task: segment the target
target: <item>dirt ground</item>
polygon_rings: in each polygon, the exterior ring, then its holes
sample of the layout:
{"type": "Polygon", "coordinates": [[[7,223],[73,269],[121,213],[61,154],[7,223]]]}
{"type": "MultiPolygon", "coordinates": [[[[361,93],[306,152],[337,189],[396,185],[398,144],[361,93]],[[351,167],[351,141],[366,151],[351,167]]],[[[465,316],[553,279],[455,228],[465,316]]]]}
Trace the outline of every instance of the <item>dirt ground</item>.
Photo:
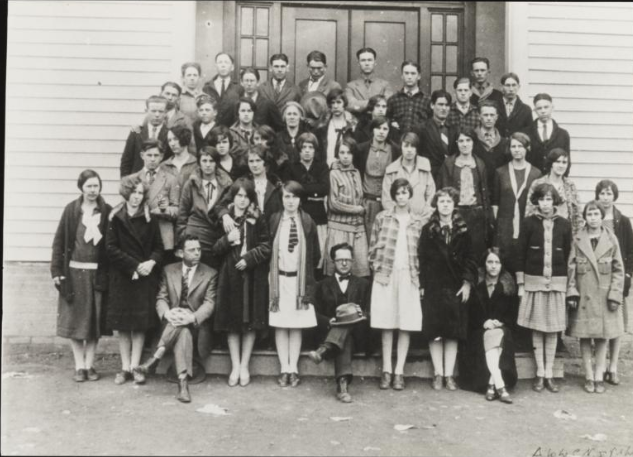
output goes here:
{"type": "Polygon", "coordinates": [[[349,405],[336,402],[334,380],[321,378],[305,378],[298,388],[279,389],[274,378],[256,376],[247,388],[226,386],[226,377],[211,376],[202,384],[191,386],[192,404],[182,404],[175,400],[176,386],[160,376],[150,378],[145,386],[115,385],[113,379],[118,366],[118,358],[110,356],[99,358],[97,366],[103,377],[100,381],[79,384],[72,381],[71,356],[55,354],[44,356],[12,356],[3,362],[1,455],[309,455],[540,456],[633,457],[633,365],[630,361],[621,367],[623,383],[619,387],[608,386],[605,395],[587,394],[582,390],[582,378],[575,376],[565,378],[560,394],[532,392],[529,380],[522,380],[513,392],[514,405],[485,401],[483,396],[465,391],[432,391],[428,380],[408,379],[406,391],[379,391],[376,379],[356,379],[350,388],[355,401],[349,405]],[[414,426],[399,432],[395,426],[414,426]]]}

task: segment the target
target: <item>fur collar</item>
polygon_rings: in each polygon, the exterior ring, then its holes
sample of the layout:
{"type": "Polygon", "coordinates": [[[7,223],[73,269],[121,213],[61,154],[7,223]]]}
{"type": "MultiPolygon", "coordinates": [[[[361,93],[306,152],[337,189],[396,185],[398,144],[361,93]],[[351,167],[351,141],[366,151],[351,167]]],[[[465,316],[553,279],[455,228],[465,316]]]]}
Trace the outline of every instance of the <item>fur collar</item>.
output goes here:
{"type": "MultiPolygon", "coordinates": [[[[505,270],[502,270],[499,277],[498,282],[502,286],[504,295],[514,295],[516,291],[516,287],[513,279],[510,273],[505,270]]],[[[478,284],[485,283],[486,275],[485,268],[481,267],[478,270],[478,284]]]]}
{"type": "MultiPolygon", "coordinates": [[[[457,210],[454,210],[452,216],[452,236],[465,233],[467,231],[467,227],[466,223],[462,217],[457,210]]],[[[429,228],[430,232],[433,236],[438,238],[442,238],[441,231],[441,226],[439,214],[436,209],[436,211],[434,211],[429,220],[429,228]]]]}

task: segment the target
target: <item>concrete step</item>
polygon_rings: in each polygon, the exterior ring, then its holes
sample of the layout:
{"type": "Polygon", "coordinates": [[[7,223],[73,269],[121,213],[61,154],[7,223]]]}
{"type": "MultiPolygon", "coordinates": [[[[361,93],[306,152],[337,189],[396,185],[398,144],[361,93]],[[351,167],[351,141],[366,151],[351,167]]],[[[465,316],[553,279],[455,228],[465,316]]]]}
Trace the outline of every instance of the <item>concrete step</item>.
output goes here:
{"type": "MultiPolygon", "coordinates": [[[[269,350],[258,350],[253,353],[250,364],[250,372],[252,376],[277,376],[280,372],[280,366],[276,352],[269,350]]],[[[428,350],[410,350],[404,372],[405,377],[433,378],[434,371],[428,350]]],[[[353,371],[356,376],[369,377],[381,377],[381,355],[366,356],[362,354],[355,354],[352,363],[353,371]]],[[[302,376],[311,376],[334,377],[334,364],[332,360],[327,360],[317,365],[308,358],[308,350],[301,353],[299,364],[299,371],[302,376]]],[[[203,363],[208,374],[215,374],[228,375],[231,370],[231,363],[228,350],[217,349],[203,363]]],[[[517,353],[515,357],[519,379],[530,379],[535,376],[536,368],[532,353],[517,353]]],[[[565,363],[569,358],[569,353],[558,353],[554,367],[554,377],[563,379],[565,370],[565,363]]],[[[171,356],[165,356],[157,368],[157,374],[165,374],[173,360],[171,356]]]]}

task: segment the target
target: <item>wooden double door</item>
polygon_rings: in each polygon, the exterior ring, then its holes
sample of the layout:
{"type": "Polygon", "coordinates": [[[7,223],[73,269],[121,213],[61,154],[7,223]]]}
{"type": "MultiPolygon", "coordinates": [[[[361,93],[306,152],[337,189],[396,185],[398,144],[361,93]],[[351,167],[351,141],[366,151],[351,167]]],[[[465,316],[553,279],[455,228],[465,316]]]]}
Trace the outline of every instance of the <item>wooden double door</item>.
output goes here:
{"type": "Polygon", "coordinates": [[[360,74],[355,52],[362,47],[370,47],[376,50],[378,55],[377,76],[389,80],[394,88],[402,87],[400,67],[403,61],[409,59],[416,61],[420,60],[420,9],[355,9],[351,7],[324,7],[283,5],[281,12],[281,51],[289,56],[291,67],[291,76],[297,83],[309,76],[307,66],[306,57],[312,50],[319,50],[327,56],[327,75],[345,86],[346,82],[358,78],[360,74]]]}

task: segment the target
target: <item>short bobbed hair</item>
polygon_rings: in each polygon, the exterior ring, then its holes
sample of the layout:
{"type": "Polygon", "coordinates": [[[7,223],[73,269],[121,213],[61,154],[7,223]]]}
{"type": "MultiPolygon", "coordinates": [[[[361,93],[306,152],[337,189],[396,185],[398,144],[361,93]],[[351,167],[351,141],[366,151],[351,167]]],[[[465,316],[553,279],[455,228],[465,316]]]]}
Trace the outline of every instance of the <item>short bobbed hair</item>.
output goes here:
{"type": "Polygon", "coordinates": [[[149,185],[143,180],[141,176],[130,175],[122,178],[119,189],[119,193],[124,199],[127,202],[132,194],[139,184],[141,184],[143,188],[143,194],[144,194],[142,203],[146,202],[149,189],[149,185]]]}
{"type": "Polygon", "coordinates": [[[339,148],[339,155],[340,153],[340,147],[342,146],[346,146],[351,154],[355,157],[357,150],[358,145],[354,138],[349,135],[344,135],[341,141],[339,148]]]}
{"type": "Polygon", "coordinates": [[[254,131],[267,143],[269,147],[273,145],[276,137],[276,133],[270,126],[266,125],[259,125],[254,131]]]}
{"type": "Polygon", "coordinates": [[[530,201],[533,205],[538,206],[538,201],[544,197],[549,194],[552,197],[554,206],[557,206],[563,203],[561,196],[553,185],[549,183],[539,183],[535,188],[530,198],[530,201]]]}
{"type": "Polygon", "coordinates": [[[413,147],[418,148],[420,144],[420,140],[418,135],[416,133],[412,132],[408,132],[403,135],[400,142],[400,146],[406,143],[412,146],[413,147]]]}
{"type": "Polygon", "coordinates": [[[191,141],[192,135],[192,131],[183,125],[177,124],[172,127],[168,130],[178,139],[179,144],[183,147],[188,146],[191,141]]]}
{"type": "Polygon", "coordinates": [[[205,146],[199,150],[197,161],[197,162],[199,166],[201,162],[201,158],[204,156],[210,156],[215,163],[218,164],[221,159],[221,155],[220,154],[215,147],[211,146],[205,146]]]}
{"type": "Polygon", "coordinates": [[[272,162],[272,158],[264,147],[260,145],[253,145],[248,148],[246,155],[246,159],[248,163],[248,155],[255,155],[259,157],[264,163],[267,168],[272,162]]]}
{"type": "Polygon", "coordinates": [[[618,200],[619,194],[618,186],[611,180],[606,179],[601,181],[596,185],[595,192],[595,199],[598,200],[599,198],[599,194],[605,189],[610,188],[614,196],[614,202],[618,200]]]}
{"type": "Polygon", "coordinates": [[[326,98],[327,104],[328,107],[332,107],[331,106],[335,100],[340,99],[343,101],[344,107],[348,107],[348,99],[343,90],[336,88],[338,89],[334,89],[329,92],[326,98]]]}
{"type": "Polygon", "coordinates": [[[431,208],[437,208],[437,203],[439,198],[445,196],[449,196],[453,201],[456,207],[458,205],[460,196],[459,191],[453,187],[444,187],[443,189],[437,190],[433,197],[431,201],[431,208]]]}
{"type": "Polygon", "coordinates": [[[101,193],[102,187],[102,181],[100,175],[95,171],[91,169],[86,169],[79,174],[77,182],[77,186],[79,190],[83,192],[83,186],[89,179],[93,178],[97,178],[99,183],[99,190],[101,193]]]}
{"type": "Polygon", "coordinates": [[[389,128],[390,128],[389,120],[387,117],[383,116],[379,116],[377,117],[372,119],[369,124],[370,130],[373,132],[374,129],[379,127],[386,123],[389,128]]]}
{"type": "Polygon", "coordinates": [[[290,180],[283,184],[282,189],[287,192],[290,193],[296,197],[301,198],[305,195],[305,190],[303,186],[296,181],[290,180]]]}
{"type": "Polygon", "coordinates": [[[597,209],[600,211],[602,219],[604,219],[606,214],[606,211],[602,203],[597,200],[590,200],[585,206],[582,214],[584,219],[586,220],[588,211],[593,209],[597,209]]]}
{"type": "Polygon", "coordinates": [[[257,112],[257,108],[255,103],[251,98],[245,97],[241,97],[238,101],[235,106],[235,116],[238,117],[239,115],[239,111],[242,104],[248,104],[254,114],[257,112]]]}
{"type": "Polygon", "coordinates": [[[397,178],[392,184],[390,188],[390,194],[391,198],[395,201],[397,193],[399,189],[404,188],[408,190],[410,200],[413,196],[413,187],[407,179],[403,178],[397,178]]]}
{"type": "Polygon", "coordinates": [[[502,270],[503,268],[503,261],[501,255],[501,251],[499,247],[494,247],[494,246],[485,250],[485,251],[480,259],[480,266],[481,266],[485,268],[485,266],[487,259],[491,254],[496,256],[502,264],[502,270]]]}
{"type": "Polygon", "coordinates": [[[510,142],[508,144],[508,148],[509,150],[511,144],[511,140],[515,140],[522,144],[526,151],[530,151],[531,146],[531,142],[529,136],[523,133],[519,132],[515,132],[511,134],[509,138],[510,142]]]}
{"type": "Polygon", "coordinates": [[[386,103],[388,98],[383,95],[375,95],[371,97],[370,97],[367,103],[366,110],[367,113],[372,113],[374,109],[380,100],[384,100],[386,103]]]}
{"type": "Polygon", "coordinates": [[[254,183],[250,180],[242,176],[232,183],[228,191],[227,197],[228,201],[232,203],[239,191],[242,189],[246,192],[246,194],[249,199],[251,204],[258,206],[258,202],[257,195],[255,189],[254,183]]]}
{"type": "Polygon", "coordinates": [[[234,144],[234,140],[229,128],[225,126],[220,125],[212,128],[210,134],[209,145],[215,147],[216,147],[219,142],[225,138],[229,139],[229,145],[231,149],[234,144]]]}
{"type": "Polygon", "coordinates": [[[478,139],[477,135],[474,129],[468,128],[461,128],[458,135],[457,136],[456,143],[459,138],[459,136],[463,135],[469,138],[474,142],[472,143],[477,143],[478,139]]]}
{"type": "Polygon", "coordinates": [[[300,152],[304,144],[309,143],[307,144],[312,144],[314,146],[315,150],[319,148],[319,143],[317,138],[313,133],[309,132],[303,132],[297,139],[297,148],[300,152]]]}
{"type": "Polygon", "coordinates": [[[569,170],[569,153],[561,148],[554,148],[547,154],[545,164],[545,168],[546,174],[549,174],[551,171],[553,163],[557,161],[561,157],[566,157],[568,161],[568,165],[567,170],[569,170]]]}

